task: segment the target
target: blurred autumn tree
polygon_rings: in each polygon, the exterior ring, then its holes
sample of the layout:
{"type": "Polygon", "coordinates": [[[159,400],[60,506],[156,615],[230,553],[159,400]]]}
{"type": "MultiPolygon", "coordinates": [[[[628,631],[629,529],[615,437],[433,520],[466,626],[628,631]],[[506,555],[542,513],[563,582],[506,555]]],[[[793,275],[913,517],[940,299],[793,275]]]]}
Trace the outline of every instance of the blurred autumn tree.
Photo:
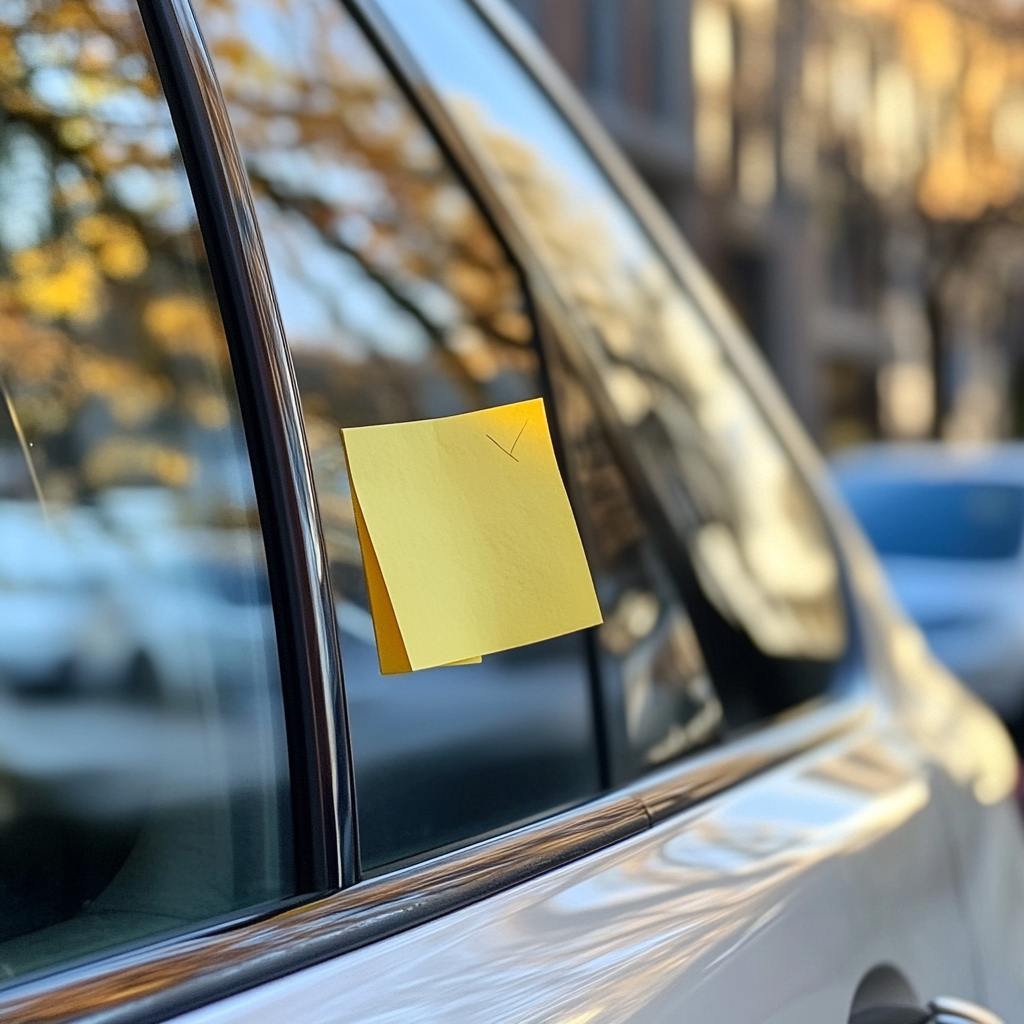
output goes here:
{"type": "MultiPolygon", "coordinates": [[[[41,487],[53,496],[120,482],[187,483],[194,468],[173,435],[186,424],[213,431],[228,423],[223,394],[225,350],[171,126],[137,15],[126,0],[37,0],[0,6],[0,369],[15,430],[30,441],[41,487]]],[[[472,407],[484,402],[481,387],[503,372],[531,371],[530,332],[516,275],[488,228],[375,57],[341,36],[352,31],[337,3],[321,4],[312,19],[286,18],[284,4],[257,5],[199,4],[258,199],[286,220],[309,286],[316,282],[324,318],[345,338],[366,333],[345,306],[329,276],[309,263],[342,258],[430,343],[432,357],[472,407]]],[[[295,355],[300,374],[309,367],[328,408],[364,394],[382,347],[370,336],[357,360],[327,349],[295,355]]],[[[416,415],[392,374],[392,418],[416,415]]]]}
{"type": "MultiPolygon", "coordinates": [[[[295,234],[300,221],[321,260],[334,255],[350,260],[395,308],[413,320],[434,347],[437,356],[475,404],[480,401],[479,386],[506,368],[533,367],[528,344],[531,333],[517,276],[491,230],[453,174],[439,148],[336,0],[292,6],[275,0],[247,3],[205,0],[197,5],[257,199],[273,205],[295,234]]],[[[351,333],[358,328],[331,295],[321,295],[336,330],[351,333]]],[[[308,264],[302,269],[308,281],[314,274],[308,264]]]]}
{"type": "MultiPolygon", "coordinates": [[[[223,384],[225,349],[203,264],[203,255],[166,108],[137,15],[129,3],[112,0],[35,0],[0,5],[0,372],[10,422],[39,488],[51,499],[70,498],[111,484],[146,482],[182,487],[193,475],[193,463],[174,436],[187,424],[217,431],[228,423],[223,384]]],[[[20,476],[7,465],[4,487],[18,493],[20,476]]]]}
{"type": "Polygon", "coordinates": [[[360,589],[361,567],[338,427],[456,413],[538,394],[537,362],[518,273],[440,148],[338,0],[288,4],[274,0],[200,0],[196,5],[252,186],[302,398],[322,518],[335,569],[353,576],[338,584],[340,594],[360,589]]]}

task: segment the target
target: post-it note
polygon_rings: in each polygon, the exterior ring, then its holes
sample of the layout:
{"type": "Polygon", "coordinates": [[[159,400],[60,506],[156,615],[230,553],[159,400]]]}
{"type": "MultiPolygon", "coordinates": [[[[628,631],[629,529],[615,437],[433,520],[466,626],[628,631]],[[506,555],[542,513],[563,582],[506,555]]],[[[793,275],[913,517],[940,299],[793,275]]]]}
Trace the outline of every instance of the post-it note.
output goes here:
{"type": "Polygon", "coordinates": [[[484,655],[540,641],[601,623],[602,618],[586,557],[555,458],[542,398],[440,419],[343,429],[342,433],[381,669],[386,674],[478,660],[484,655]]]}

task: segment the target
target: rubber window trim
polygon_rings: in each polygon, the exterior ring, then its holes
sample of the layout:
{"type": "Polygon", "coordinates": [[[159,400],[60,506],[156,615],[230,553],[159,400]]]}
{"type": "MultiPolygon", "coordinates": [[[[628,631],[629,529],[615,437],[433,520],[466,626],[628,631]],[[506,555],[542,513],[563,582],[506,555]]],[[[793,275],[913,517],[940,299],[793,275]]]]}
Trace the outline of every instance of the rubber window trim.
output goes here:
{"type": "Polygon", "coordinates": [[[277,633],[291,775],[297,889],[307,895],[330,892],[355,881],[354,795],[345,714],[343,679],[326,551],[318,514],[297,389],[244,167],[229,125],[226,106],[189,0],[139,0],[139,7],[159,71],[194,198],[229,346],[258,497],[277,633]]]}

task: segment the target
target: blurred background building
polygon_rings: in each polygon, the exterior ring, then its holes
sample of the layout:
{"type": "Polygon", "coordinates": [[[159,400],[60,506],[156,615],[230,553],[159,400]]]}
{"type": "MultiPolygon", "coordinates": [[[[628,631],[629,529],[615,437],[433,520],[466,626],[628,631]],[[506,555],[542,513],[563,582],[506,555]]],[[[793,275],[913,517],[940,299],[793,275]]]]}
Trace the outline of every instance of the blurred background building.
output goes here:
{"type": "Polygon", "coordinates": [[[731,297],[811,431],[829,450],[876,438],[983,440],[1024,434],[1024,2],[1013,0],[517,0],[516,6],[577,84],[731,297]]]}

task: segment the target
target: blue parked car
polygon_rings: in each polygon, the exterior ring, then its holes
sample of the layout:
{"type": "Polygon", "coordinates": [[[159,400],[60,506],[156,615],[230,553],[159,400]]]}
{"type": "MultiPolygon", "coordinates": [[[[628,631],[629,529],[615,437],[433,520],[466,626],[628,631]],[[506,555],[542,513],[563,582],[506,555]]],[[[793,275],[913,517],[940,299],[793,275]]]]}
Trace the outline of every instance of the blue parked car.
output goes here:
{"type": "Polygon", "coordinates": [[[1024,443],[962,449],[934,443],[871,446],[841,457],[834,462],[838,483],[883,561],[896,594],[924,632],[934,653],[957,675],[999,712],[1020,742],[1024,732],[1024,443]]]}

